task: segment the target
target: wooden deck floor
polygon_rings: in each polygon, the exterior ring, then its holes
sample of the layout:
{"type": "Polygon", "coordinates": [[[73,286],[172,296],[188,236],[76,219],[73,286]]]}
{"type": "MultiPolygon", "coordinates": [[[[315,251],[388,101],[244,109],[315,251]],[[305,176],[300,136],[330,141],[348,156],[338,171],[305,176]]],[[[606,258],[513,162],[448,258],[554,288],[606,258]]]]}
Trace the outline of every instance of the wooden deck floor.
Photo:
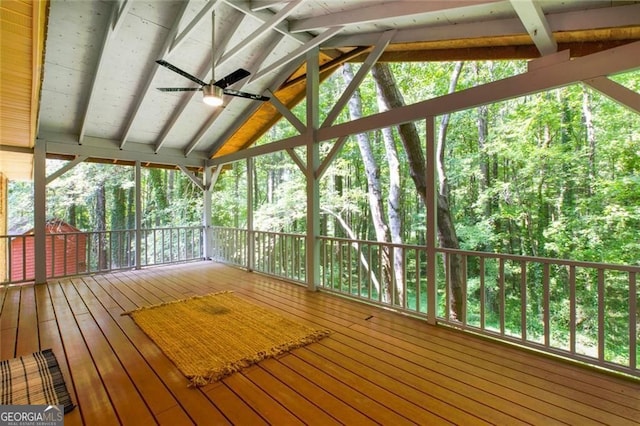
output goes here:
{"type": "Polygon", "coordinates": [[[63,280],[40,286],[27,285],[0,289],[1,359],[9,358],[52,347],[60,362],[77,408],[65,417],[66,425],[135,424],[236,424],[247,425],[270,424],[486,424],[596,424],[629,425],[640,422],[640,385],[514,349],[372,307],[322,293],[312,293],[301,287],[212,262],[195,263],[63,280]],[[219,290],[233,290],[239,296],[303,321],[334,330],[330,337],[275,359],[267,360],[214,384],[197,389],[187,388],[187,380],[129,318],[119,314],[130,309],[219,290]]]}

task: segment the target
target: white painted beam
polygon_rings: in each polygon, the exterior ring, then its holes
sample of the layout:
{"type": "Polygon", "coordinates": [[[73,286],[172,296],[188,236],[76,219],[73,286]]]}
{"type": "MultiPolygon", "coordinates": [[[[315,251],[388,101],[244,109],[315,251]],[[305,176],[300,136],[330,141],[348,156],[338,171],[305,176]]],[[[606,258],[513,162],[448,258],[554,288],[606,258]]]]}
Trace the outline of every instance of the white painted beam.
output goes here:
{"type": "Polygon", "coordinates": [[[250,3],[250,9],[255,12],[256,11],[267,9],[278,6],[280,6],[285,2],[282,0],[251,0],[250,3]]]}
{"type": "Polygon", "coordinates": [[[420,102],[328,128],[319,128],[318,137],[322,140],[331,140],[341,136],[355,134],[418,120],[428,115],[435,116],[467,109],[571,84],[577,82],[615,73],[640,68],[640,41],[560,63],[494,82],[460,91],[444,96],[420,102]]]}
{"type": "Polygon", "coordinates": [[[84,161],[89,157],[86,156],[77,156],[74,160],[70,161],[60,168],[46,177],[46,184],[48,185],[74,167],[84,161]]]}
{"type": "Polygon", "coordinates": [[[527,66],[527,70],[531,71],[549,66],[563,62],[567,62],[571,60],[570,54],[570,50],[564,50],[559,52],[538,58],[528,61],[527,66]]]}
{"type": "MultiPolygon", "coordinates": [[[[565,62],[560,62],[525,73],[479,86],[376,114],[354,121],[318,130],[318,137],[321,142],[423,119],[428,116],[435,116],[497,102],[586,80],[595,79],[601,76],[640,68],[640,41],[565,62]]],[[[305,141],[301,135],[212,159],[211,164],[222,164],[253,156],[263,155],[303,145],[305,141]]]]}
{"type": "Polygon", "coordinates": [[[598,77],[584,81],[584,83],[614,101],[630,109],[640,115],[640,94],[606,77],[598,77]]]}
{"type": "Polygon", "coordinates": [[[206,260],[211,260],[213,251],[212,242],[212,191],[213,187],[212,182],[212,171],[211,167],[205,167],[203,175],[203,182],[204,186],[203,195],[202,222],[203,228],[204,228],[203,255],[206,260]]]}
{"type": "MultiPolygon", "coordinates": [[[[152,82],[157,72],[160,67],[157,63],[153,62],[149,71],[145,78],[145,84],[143,88],[136,93],[136,100],[129,119],[124,129],[120,144],[120,149],[123,149],[127,142],[130,132],[137,117],[142,104],[146,96],[151,89],[152,82]]],[[[183,16],[188,7],[190,1],[184,2],[173,23],[173,25],[166,37],[162,47],[156,52],[154,56],[160,58],[166,55],[170,48],[177,33],[183,16]]]]}
{"type": "Polygon", "coordinates": [[[397,30],[389,30],[382,33],[374,48],[369,54],[352,80],[349,84],[325,119],[321,127],[329,127],[335,120],[349,101],[357,88],[358,88],[373,66],[384,52],[387,47],[392,40],[397,30]]]}
{"type": "Polygon", "coordinates": [[[205,188],[203,180],[199,178],[192,172],[182,165],[178,165],[178,168],[196,185],[201,191],[205,191],[205,188]]]}
{"type": "MultiPolygon", "coordinates": [[[[35,284],[42,284],[47,282],[46,277],[46,259],[47,255],[46,250],[46,197],[46,154],[48,147],[46,141],[36,140],[34,148],[34,186],[33,193],[34,199],[33,203],[34,213],[34,275],[35,284]]],[[[79,147],[76,143],[75,148],[79,147]]]]}
{"type": "Polygon", "coordinates": [[[220,64],[223,64],[232,57],[240,53],[251,46],[267,33],[269,32],[288,17],[296,8],[302,4],[302,0],[296,0],[290,2],[270,19],[251,33],[248,37],[243,40],[223,55],[220,59],[220,64]]]}
{"type": "MultiPolygon", "coordinates": [[[[394,43],[426,42],[467,38],[477,38],[499,36],[511,36],[523,34],[523,26],[519,18],[496,19],[489,22],[476,22],[451,25],[432,26],[427,30],[423,27],[403,30],[399,30],[394,38],[394,43]]],[[[640,4],[621,6],[551,14],[545,15],[552,32],[573,31],[588,29],[596,29],[635,26],[640,25],[640,4]]],[[[346,46],[369,46],[374,44],[379,36],[378,32],[336,36],[322,44],[326,48],[334,48],[346,46]]]]}
{"type": "Polygon", "coordinates": [[[529,0],[510,0],[512,6],[533,41],[540,52],[542,56],[557,52],[557,44],[539,3],[529,0]]]}
{"type": "Polygon", "coordinates": [[[219,0],[209,0],[205,5],[200,11],[183,30],[183,31],[174,38],[171,42],[169,48],[168,46],[167,54],[170,54],[178,48],[202,21],[204,18],[209,16],[211,11],[215,5],[219,0]]]}
{"type": "Polygon", "coordinates": [[[226,29],[220,36],[216,37],[216,46],[212,46],[212,49],[214,49],[214,63],[218,66],[222,66],[221,58],[228,49],[231,40],[236,33],[241,27],[244,21],[251,19],[246,15],[240,12],[236,12],[236,17],[226,29]]]}
{"type": "Polygon", "coordinates": [[[341,12],[322,15],[290,22],[289,28],[292,33],[324,29],[336,26],[357,25],[376,21],[387,20],[415,15],[423,15],[436,12],[441,12],[452,9],[456,9],[496,2],[497,0],[432,0],[428,1],[407,1],[385,2],[376,5],[365,7],[361,7],[341,12]]]}
{"type": "Polygon", "coordinates": [[[105,60],[105,55],[109,48],[110,43],[116,36],[132,4],[132,1],[126,0],[121,6],[119,2],[113,2],[111,14],[103,39],[98,57],[98,61],[92,76],[92,80],[86,101],[86,105],[82,114],[82,122],[77,143],[82,144],[86,130],[87,124],[95,103],[95,95],[98,86],[98,82],[106,67],[105,60]]]}
{"type": "Polygon", "coordinates": [[[293,125],[300,134],[305,133],[306,129],[305,124],[300,121],[277,97],[273,92],[269,91],[271,99],[270,102],[284,118],[286,118],[289,123],[293,125]]]}
{"type": "Polygon", "coordinates": [[[263,78],[267,75],[290,62],[295,60],[304,55],[309,51],[315,48],[341,31],[344,27],[335,27],[327,30],[317,36],[308,42],[296,49],[285,57],[275,62],[269,66],[259,71],[249,82],[254,82],[263,78]]]}
{"type": "Polygon", "coordinates": [[[321,179],[326,171],[342,148],[344,144],[348,138],[345,136],[338,138],[327,155],[318,168],[316,172],[316,178],[321,179]]]}
{"type": "Polygon", "coordinates": [[[294,148],[305,144],[305,139],[304,135],[296,135],[296,136],[288,138],[275,142],[246,149],[222,156],[210,159],[210,164],[215,165],[222,165],[244,159],[250,157],[254,157],[266,154],[277,152],[291,148],[294,148]]]}
{"type": "Polygon", "coordinates": [[[142,223],[144,213],[142,207],[142,178],[141,163],[139,160],[135,162],[134,172],[135,176],[135,240],[135,268],[139,270],[142,268],[142,223]]]}
{"type": "MultiPolygon", "coordinates": [[[[229,0],[224,0],[225,3],[235,9],[242,12],[247,15],[250,16],[263,23],[269,21],[275,13],[263,8],[255,10],[247,6],[247,1],[229,0]]],[[[289,24],[285,21],[274,27],[273,30],[278,32],[289,39],[302,45],[312,38],[309,34],[303,33],[299,33],[293,34],[289,32],[289,24]]]]}
{"type": "Polygon", "coordinates": [[[133,162],[140,161],[144,164],[161,164],[169,166],[180,165],[187,167],[202,167],[207,159],[206,153],[197,151],[192,153],[189,157],[185,157],[183,150],[172,148],[165,148],[160,154],[155,154],[153,145],[130,142],[125,149],[120,149],[118,141],[86,136],[83,145],[77,145],[77,135],[42,132],[37,140],[46,142],[47,154],[56,154],[74,156],[84,156],[91,158],[133,162]]]}
{"type": "Polygon", "coordinates": [[[289,154],[290,157],[298,167],[301,172],[304,173],[306,169],[306,166],[304,162],[297,154],[293,148],[290,148],[285,151],[289,154]]]}
{"type": "Polygon", "coordinates": [[[305,172],[306,184],[306,278],[308,290],[315,291],[320,282],[320,242],[318,238],[320,234],[320,197],[319,180],[316,175],[320,162],[319,141],[317,137],[317,130],[319,126],[319,80],[320,76],[319,67],[319,50],[317,47],[307,52],[306,56],[307,70],[306,99],[306,116],[307,130],[303,136],[306,148],[306,167],[305,172]]]}

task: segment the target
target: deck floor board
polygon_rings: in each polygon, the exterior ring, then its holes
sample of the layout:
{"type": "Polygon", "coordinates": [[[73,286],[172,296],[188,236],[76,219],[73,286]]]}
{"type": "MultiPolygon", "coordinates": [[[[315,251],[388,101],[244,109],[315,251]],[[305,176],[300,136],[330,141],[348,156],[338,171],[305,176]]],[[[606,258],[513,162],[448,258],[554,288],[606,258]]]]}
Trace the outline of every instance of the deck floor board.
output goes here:
{"type": "Polygon", "coordinates": [[[609,424],[613,425],[636,424],[640,416],[640,383],[457,331],[321,292],[309,292],[303,287],[229,266],[207,261],[50,281],[49,285],[24,285],[0,288],[1,352],[3,359],[52,347],[78,408],[65,417],[66,424],[186,424],[395,424],[609,424]],[[242,298],[314,327],[329,328],[333,334],[317,343],[297,349],[200,388],[189,388],[187,379],[124,312],[145,306],[229,289],[242,298]]]}

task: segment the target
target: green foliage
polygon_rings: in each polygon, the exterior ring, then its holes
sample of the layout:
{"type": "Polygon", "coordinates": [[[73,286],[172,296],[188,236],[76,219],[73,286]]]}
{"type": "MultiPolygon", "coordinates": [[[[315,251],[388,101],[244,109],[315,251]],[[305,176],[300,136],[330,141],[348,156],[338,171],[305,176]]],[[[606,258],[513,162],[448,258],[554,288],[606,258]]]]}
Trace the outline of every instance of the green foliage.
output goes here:
{"type": "MultiPolygon", "coordinates": [[[[84,231],[96,231],[104,224],[107,230],[120,230],[135,228],[134,173],[133,167],[91,163],[82,163],[70,170],[47,186],[47,217],[61,219],[84,231]],[[96,203],[102,187],[106,198],[104,213],[96,203]]],[[[154,169],[142,169],[142,197],[143,215],[142,219],[144,227],[188,226],[201,225],[202,193],[187,176],[174,170],[154,169]]],[[[22,231],[33,227],[33,183],[12,182],[9,193],[10,201],[9,220],[10,228],[22,231]]],[[[47,175],[64,166],[65,162],[57,160],[47,160],[47,175]]]]}
{"type": "MultiPolygon", "coordinates": [[[[449,201],[461,249],[600,262],[640,265],[640,119],[638,115],[583,86],[573,85],[451,114],[446,142],[445,165],[450,190],[449,201]]],[[[542,286],[544,271],[536,267],[525,269],[527,288],[523,289],[521,264],[506,262],[504,273],[504,301],[498,288],[500,273],[497,263],[487,260],[484,277],[480,277],[479,261],[468,265],[467,284],[469,322],[480,324],[479,300],[486,300],[485,327],[497,329],[503,304],[507,333],[517,335],[523,330],[521,310],[525,312],[527,336],[538,342],[543,334],[542,286]],[[519,306],[525,291],[527,306],[519,306]]],[[[112,228],[131,226],[133,168],[83,163],[55,181],[48,189],[48,215],[74,221],[80,229],[90,230],[94,224],[96,188],[105,187],[107,196],[106,223],[112,228]]],[[[357,141],[349,137],[320,179],[321,230],[324,235],[345,237],[347,227],[358,239],[373,239],[366,179],[357,141]]],[[[256,158],[253,186],[254,226],[257,230],[299,233],[306,231],[306,182],[304,174],[286,151],[256,158]]],[[[201,193],[189,179],[177,171],[145,169],[143,175],[144,226],[200,224],[201,193]]],[[[395,79],[407,105],[446,94],[454,63],[392,63],[395,79]]],[[[214,188],[212,220],[218,226],[247,227],[246,164],[240,161],[224,170],[214,188]]],[[[629,308],[628,281],[623,275],[606,277],[606,355],[612,360],[625,350],[629,308]]],[[[576,278],[577,341],[583,353],[592,353],[597,327],[597,278],[592,270],[578,270],[576,278]]],[[[425,210],[411,179],[397,129],[392,129],[400,155],[403,243],[425,244],[425,210]]],[[[552,267],[549,274],[551,341],[554,346],[567,348],[569,282],[567,269],[552,267]]],[[[466,63],[458,85],[458,91],[521,73],[527,68],[524,61],[466,63]]],[[[10,225],[31,214],[32,196],[28,184],[12,183],[10,194],[10,225]]],[[[346,88],[340,71],[320,85],[320,123],[346,88]]],[[[376,161],[385,198],[389,188],[388,166],[381,131],[371,131],[368,135],[376,161]]],[[[365,116],[379,112],[374,81],[368,75],[359,88],[365,116]]],[[[258,141],[258,145],[295,136],[299,131],[283,119],[258,141]]],[[[640,71],[613,76],[616,81],[636,91],[640,90],[640,71]]],[[[408,288],[408,304],[417,306],[417,298],[426,296],[422,281],[408,288]]],[[[443,266],[438,265],[439,314],[444,314],[443,266]]],[[[320,146],[322,161],[328,156],[337,141],[324,141],[320,146]]],[[[292,110],[301,122],[307,121],[304,101],[292,110]]],[[[406,269],[414,272],[424,265],[413,257],[407,257],[406,269]]],[[[307,160],[304,146],[294,150],[303,164],[307,160]]],[[[425,134],[425,121],[414,122],[421,136],[425,134]]],[[[334,123],[349,120],[345,107],[334,123]]],[[[330,271],[336,280],[346,271],[330,271]]],[[[50,173],[57,163],[49,161],[50,173]]]]}

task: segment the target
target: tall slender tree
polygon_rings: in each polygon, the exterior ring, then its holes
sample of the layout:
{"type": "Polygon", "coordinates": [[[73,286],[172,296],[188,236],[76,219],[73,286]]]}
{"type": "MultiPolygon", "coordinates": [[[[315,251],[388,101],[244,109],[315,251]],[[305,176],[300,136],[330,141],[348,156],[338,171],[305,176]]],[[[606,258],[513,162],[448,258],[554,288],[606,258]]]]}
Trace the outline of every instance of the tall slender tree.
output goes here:
{"type": "MultiPolygon", "coordinates": [[[[364,133],[359,133],[356,137],[361,155],[363,160],[367,181],[369,203],[369,207],[377,241],[384,242],[390,242],[390,234],[388,225],[385,220],[384,213],[382,190],[380,179],[380,171],[375,158],[368,135],[364,133]]],[[[383,275],[381,284],[383,288],[381,290],[384,301],[389,302],[392,300],[392,293],[391,284],[393,280],[391,273],[391,265],[390,254],[385,246],[381,257],[383,275]]],[[[356,120],[362,117],[362,104],[359,90],[355,90],[348,104],[350,115],[352,120],[356,120]]],[[[343,64],[343,75],[347,86],[353,79],[353,74],[350,63],[343,64]]]]}
{"type": "MultiPolygon", "coordinates": [[[[438,154],[437,159],[440,182],[437,203],[438,214],[437,221],[439,242],[442,247],[459,249],[459,244],[448,200],[448,187],[444,165],[444,143],[446,139],[446,129],[449,118],[443,118],[445,127],[441,123],[438,141],[438,154]]],[[[399,126],[399,135],[408,159],[410,175],[425,206],[427,205],[426,195],[427,179],[425,158],[417,128],[414,123],[406,123],[399,126]]],[[[448,279],[450,298],[447,302],[448,310],[453,319],[464,320],[464,284],[461,261],[458,256],[450,256],[449,260],[448,279]]],[[[376,63],[372,69],[372,74],[380,90],[381,98],[388,109],[401,107],[405,105],[404,99],[396,84],[391,69],[387,63],[376,63]]],[[[454,91],[464,63],[458,62],[452,75],[449,91],[454,91]]]]}

